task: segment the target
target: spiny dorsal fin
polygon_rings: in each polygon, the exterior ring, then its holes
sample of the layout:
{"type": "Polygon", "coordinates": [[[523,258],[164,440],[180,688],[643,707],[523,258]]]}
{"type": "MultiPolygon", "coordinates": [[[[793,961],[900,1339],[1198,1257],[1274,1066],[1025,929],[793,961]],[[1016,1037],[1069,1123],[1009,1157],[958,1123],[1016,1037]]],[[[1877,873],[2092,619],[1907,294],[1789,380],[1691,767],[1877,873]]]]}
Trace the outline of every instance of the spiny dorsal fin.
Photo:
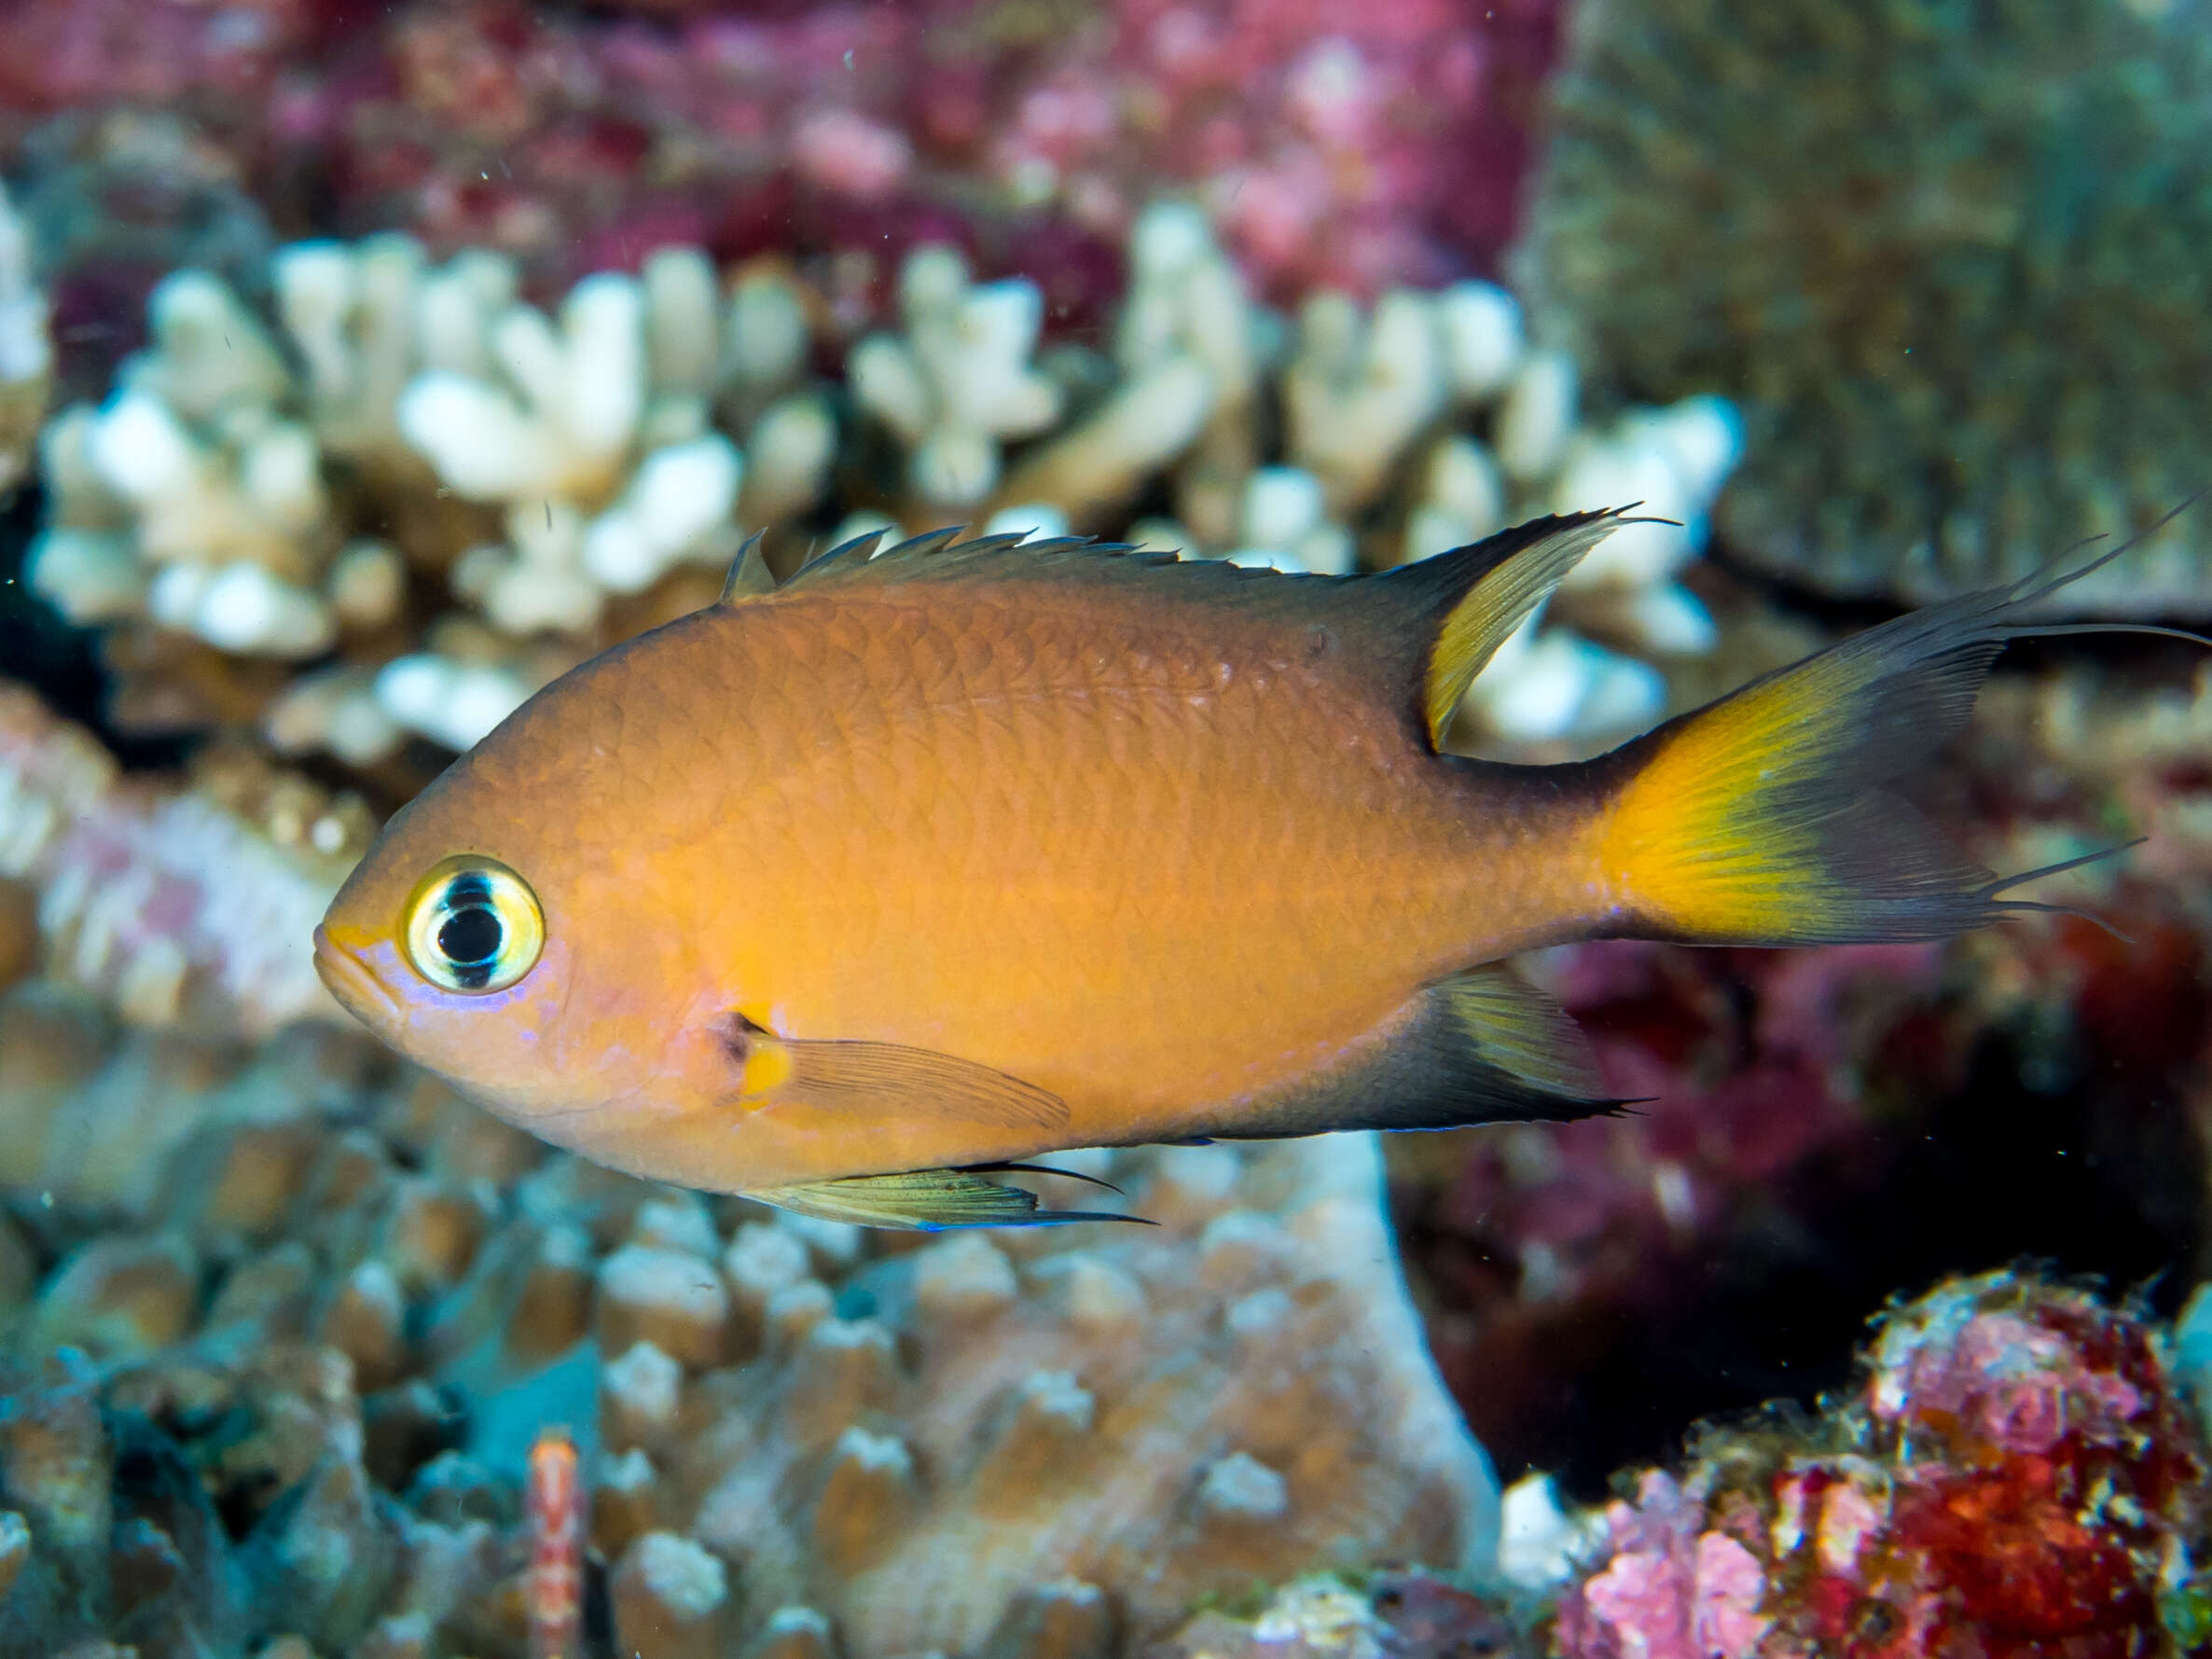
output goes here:
{"type": "Polygon", "coordinates": [[[782,585],[787,587],[842,561],[864,562],[873,558],[886,532],[879,530],[853,537],[805,560],[782,585]]]}
{"type": "Polygon", "coordinates": [[[1071,559],[1107,562],[1125,556],[1142,565],[1177,563],[1175,554],[1147,554],[1125,544],[1104,543],[1086,537],[1031,538],[1028,532],[993,533],[961,541],[961,526],[928,532],[876,551],[881,532],[850,541],[809,560],[782,585],[786,588],[825,577],[873,582],[898,582],[929,575],[951,575],[995,565],[1010,572],[1064,564],[1071,559]]]}
{"type": "Polygon", "coordinates": [[[1478,543],[1395,569],[1380,579],[1387,584],[1432,591],[1442,615],[1423,675],[1423,712],[1431,742],[1438,746],[1470,684],[1505,640],[1529,616],[1581,559],[1620,524],[1642,521],[1624,517],[1631,507],[1541,518],[1510,529],[1478,543]]]}
{"type": "Polygon", "coordinates": [[[1041,1225],[1086,1221],[1144,1222],[1142,1218],[1116,1213],[1043,1209],[1034,1192],[984,1179],[982,1168],[1058,1174],[1068,1173],[1008,1164],[968,1169],[945,1168],[843,1179],[753,1191],[744,1196],[811,1217],[875,1227],[933,1232],[961,1227],[1041,1225]]]}
{"type": "Polygon", "coordinates": [[[728,605],[772,591],[775,584],[761,549],[763,532],[757,532],[746,540],[731,566],[717,601],[721,605],[728,605]]]}

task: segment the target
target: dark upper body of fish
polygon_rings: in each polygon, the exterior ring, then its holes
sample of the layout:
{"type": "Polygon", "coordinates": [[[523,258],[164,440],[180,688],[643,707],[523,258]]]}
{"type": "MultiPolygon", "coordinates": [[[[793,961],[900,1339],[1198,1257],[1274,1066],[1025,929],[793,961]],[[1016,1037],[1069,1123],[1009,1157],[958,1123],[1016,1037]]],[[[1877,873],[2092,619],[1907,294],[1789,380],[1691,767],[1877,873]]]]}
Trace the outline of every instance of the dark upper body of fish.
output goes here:
{"type": "Polygon", "coordinates": [[[1380,576],[1298,577],[1065,544],[921,542],[832,554],[772,592],[748,560],[721,603],[612,650],[544,690],[394,819],[329,909],[316,955],[338,998],[389,1042],[545,1138],[638,1174],[890,1225],[1044,1220],[1030,1195],[970,1171],[1066,1147],[1577,1115],[1607,1107],[1572,1022],[1499,963],[1515,950],[1603,933],[1761,944],[1929,937],[1979,925],[2012,908],[2000,882],[1946,848],[1880,788],[1958,726],[1991,659],[2063,576],[1963,599],[1885,624],[1585,765],[1514,768],[1442,754],[1436,742],[1473,672],[1619,516],[1548,518],[1380,576]]]}

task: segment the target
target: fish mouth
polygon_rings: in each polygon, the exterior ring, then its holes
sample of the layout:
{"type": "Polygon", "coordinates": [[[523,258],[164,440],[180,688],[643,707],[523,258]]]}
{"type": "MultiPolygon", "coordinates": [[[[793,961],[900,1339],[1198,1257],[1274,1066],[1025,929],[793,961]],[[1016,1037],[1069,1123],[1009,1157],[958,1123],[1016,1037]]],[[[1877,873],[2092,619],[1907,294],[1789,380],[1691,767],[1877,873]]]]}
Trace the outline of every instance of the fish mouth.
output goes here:
{"type": "Polygon", "coordinates": [[[314,966],[322,981],[342,1006],[366,1023],[380,1024],[388,1029],[398,1024],[400,1016],[397,998],[356,954],[334,943],[324,926],[317,925],[312,935],[314,966]]]}

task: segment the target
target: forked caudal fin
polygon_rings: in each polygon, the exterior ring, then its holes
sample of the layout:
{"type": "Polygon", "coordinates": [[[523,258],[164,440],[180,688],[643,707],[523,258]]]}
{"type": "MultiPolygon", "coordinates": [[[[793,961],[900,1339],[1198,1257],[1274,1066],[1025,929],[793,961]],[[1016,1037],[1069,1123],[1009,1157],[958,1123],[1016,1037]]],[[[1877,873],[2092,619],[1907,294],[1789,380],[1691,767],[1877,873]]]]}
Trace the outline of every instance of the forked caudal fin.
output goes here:
{"type": "Polygon", "coordinates": [[[2000,878],[1963,855],[1886,786],[1916,769],[1963,725],[1993,660],[2012,639],[2076,632],[2140,631],[2207,642],[2179,631],[2128,624],[2037,624],[2023,618],[2054,592],[2129,550],[2132,541],[2065,574],[2046,569],[2009,586],[1956,599],[1885,623],[1669,723],[1594,765],[1613,770],[1612,797],[1598,846],[1599,881],[1611,903],[1613,931],[1717,944],[1773,945],[1925,940],[1953,935],[2021,912],[2053,907],[2004,896],[2010,889],[2084,859],[2000,878]]]}

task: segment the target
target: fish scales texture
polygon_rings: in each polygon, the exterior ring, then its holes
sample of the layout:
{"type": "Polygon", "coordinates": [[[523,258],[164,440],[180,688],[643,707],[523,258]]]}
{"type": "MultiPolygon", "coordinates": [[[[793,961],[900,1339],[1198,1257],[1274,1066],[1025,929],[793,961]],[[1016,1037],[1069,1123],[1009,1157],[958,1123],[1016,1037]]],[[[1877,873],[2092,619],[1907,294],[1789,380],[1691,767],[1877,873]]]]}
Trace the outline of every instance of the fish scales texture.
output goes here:
{"type": "Polygon", "coordinates": [[[2034,906],[1948,846],[1887,791],[1963,722],[1989,662],[2051,593],[2126,551],[1896,618],[1575,767],[1498,767],[1440,753],[1440,733],[1468,680],[1621,513],[1549,518],[1379,577],[1295,577],[1056,544],[838,549],[768,593],[734,579],[723,602],[616,648],[544,690],[394,818],[330,907],[316,961],[338,998],[392,1043],[529,1129],[622,1169],[881,1225],[934,1226],[1077,1219],[984,1180],[985,1167],[1070,1147],[1579,1115],[1611,1106],[1567,1015],[1496,963],[1528,947],[1612,933],[1737,945],[1942,937],[2034,906]]]}
{"type": "Polygon", "coordinates": [[[1003,588],[932,585],[808,596],[704,614],[657,650],[615,660],[578,692],[599,706],[673,714],[618,723],[591,813],[623,833],[587,859],[618,870],[650,846],[650,865],[622,882],[665,894],[659,926],[694,934],[706,967],[730,986],[759,987],[795,1034],[862,1034],[973,1058],[1068,1099],[1078,1128],[1099,1140],[1183,1128],[1168,1115],[1195,1099],[1225,1099],[1283,1081],[1379,1024],[1425,981],[1475,957],[1476,835],[1458,776],[1417,745],[1415,726],[1381,707],[1368,671],[1329,632],[1160,615],[1137,590],[1072,591],[1019,576],[1003,588]]]}

